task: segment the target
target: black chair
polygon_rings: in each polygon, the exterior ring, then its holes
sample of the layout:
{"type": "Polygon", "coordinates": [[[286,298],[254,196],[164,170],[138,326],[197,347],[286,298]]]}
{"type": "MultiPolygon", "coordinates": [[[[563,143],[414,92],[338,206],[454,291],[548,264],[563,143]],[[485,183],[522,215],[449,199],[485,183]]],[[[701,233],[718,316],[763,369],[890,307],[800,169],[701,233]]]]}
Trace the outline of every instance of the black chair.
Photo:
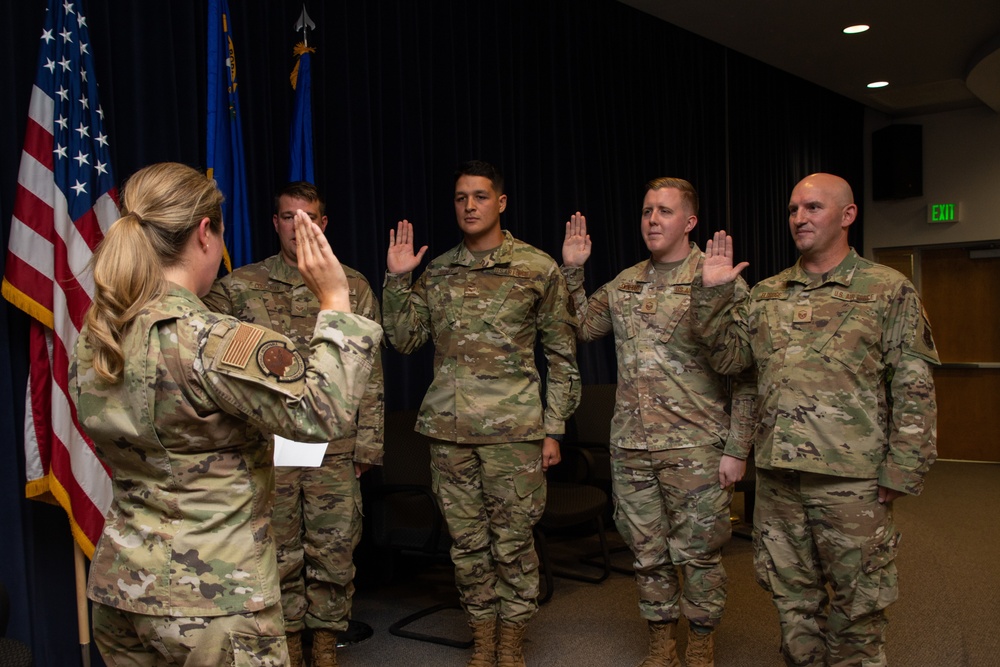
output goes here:
{"type": "MultiPolygon", "coordinates": [[[[449,550],[451,542],[431,487],[429,440],[413,430],[417,410],[387,412],[385,418],[385,450],[383,466],[373,468],[366,513],[369,521],[369,532],[373,545],[388,553],[389,560],[382,567],[391,572],[394,560],[402,556],[417,556],[450,563],[449,550]]],[[[408,630],[410,624],[444,610],[461,609],[457,599],[439,603],[401,619],[390,626],[389,632],[396,636],[459,648],[468,648],[473,644],[471,639],[457,639],[408,630]]]]}
{"type": "Polygon", "coordinates": [[[21,641],[5,637],[10,613],[10,602],[6,587],[0,582],[0,667],[33,667],[33,657],[30,648],[21,641]]]}
{"type": "Polygon", "coordinates": [[[588,478],[583,482],[599,487],[611,498],[612,492],[610,457],[610,432],[612,419],[614,414],[617,384],[594,384],[582,386],[580,403],[568,425],[566,442],[569,446],[583,448],[590,452],[592,464],[588,478]]]}
{"type": "MultiPolygon", "coordinates": [[[[600,488],[609,498],[613,496],[610,457],[610,439],[611,423],[614,415],[617,387],[616,383],[583,385],[580,404],[568,424],[567,437],[568,448],[581,448],[589,452],[591,464],[590,472],[583,482],[600,488]]],[[[580,561],[586,564],[601,567],[604,553],[596,552],[585,555],[580,561]]],[[[614,572],[629,575],[635,573],[631,565],[618,565],[613,560],[609,568],[614,572]]],[[[626,545],[610,548],[609,554],[632,553],[626,545]]],[[[604,522],[613,524],[612,507],[609,502],[604,515],[604,522]]]]}
{"type": "Polygon", "coordinates": [[[534,530],[534,536],[545,584],[545,592],[538,602],[543,605],[550,600],[554,591],[554,576],[592,583],[602,583],[611,573],[611,560],[603,518],[609,503],[607,494],[603,490],[580,481],[589,477],[593,460],[587,450],[563,447],[562,452],[563,462],[549,470],[550,477],[547,481],[547,503],[542,516],[534,530]],[[595,566],[599,571],[597,575],[580,571],[554,567],[549,548],[549,537],[593,522],[601,545],[600,561],[596,561],[597,554],[585,554],[579,559],[582,564],[595,566]],[[554,480],[559,474],[570,479],[564,481],[554,480]]]}

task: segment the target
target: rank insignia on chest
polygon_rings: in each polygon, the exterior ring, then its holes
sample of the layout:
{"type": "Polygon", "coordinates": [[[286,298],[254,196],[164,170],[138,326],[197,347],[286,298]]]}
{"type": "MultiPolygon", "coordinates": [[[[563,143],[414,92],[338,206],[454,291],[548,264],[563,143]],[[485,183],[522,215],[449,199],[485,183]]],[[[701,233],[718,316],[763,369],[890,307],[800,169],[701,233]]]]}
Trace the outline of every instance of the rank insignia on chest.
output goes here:
{"type": "Polygon", "coordinates": [[[279,382],[293,382],[301,378],[305,371],[305,365],[301,356],[297,351],[289,350],[282,341],[271,340],[259,346],[256,354],[258,364],[263,371],[277,378],[279,382]]]}
{"type": "Polygon", "coordinates": [[[657,309],[657,303],[655,298],[646,298],[643,302],[640,308],[640,312],[647,314],[651,313],[655,313],[657,309]]]}
{"type": "Polygon", "coordinates": [[[806,323],[811,322],[812,316],[812,309],[811,305],[808,304],[804,305],[797,305],[794,310],[793,323],[806,323]]]}
{"type": "Polygon", "coordinates": [[[619,284],[618,289],[619,291],[631,293],[641,293],[642,289],[642,285],[636,282],[628,281],[619,284]]]}

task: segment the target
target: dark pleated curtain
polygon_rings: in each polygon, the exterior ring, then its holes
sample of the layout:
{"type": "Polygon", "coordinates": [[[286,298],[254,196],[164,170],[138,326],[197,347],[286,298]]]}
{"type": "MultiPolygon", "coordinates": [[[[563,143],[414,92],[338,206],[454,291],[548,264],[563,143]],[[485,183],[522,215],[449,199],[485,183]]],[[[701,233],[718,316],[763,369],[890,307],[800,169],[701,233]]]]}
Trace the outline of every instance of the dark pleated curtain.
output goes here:
{"type": "MultiPolygon", "coordinates": [[[[738,255],[751,261],[747,279],[754,283],[795,260],[784,209],[793,182],[813,170],[835,171],[862,187],[862,109],[859,105],[610,0],[494,0],[490,2],[314,0],[306,4],[314,21],[313,100],[317,182],[326,194],[332,244],[342,260],[363,272],[379,292],[389,228],[404,216],[415,224],[417,240],[437,255],[459,242],[450,195],[456,163],[474,157],[496,162],[506,174],[509,203],[504,223],[514,234],[559,258],[564,223],[574,210],[586,213],[595,248],[586,272],[589,291],[647,255],[638,232],[643,183],[654,177],[673,174],[693,181],[702,199],[700,222],[692,237],[702,246],[715,228],[728,227],[736,237],[738,255]]],[[[204,167],[206,2],[191,0],[90,0],[85,3],[116,176],[121,181],[146,164],[167,159],[204,167]]],[[[4,505],[19,511],[0,513],[9,552],[0,559],[0,578],[12,589],[15,611],[11,629],[34,645],[38,664],[74,664],[73,613],[69,538],[60,511],[23,500],[22,418],[26,347],[26,317],[6,305],[0,324],[3,417],[0,457],[4,505]]],[[[270,218],[272,191],[285,179],[292,96],[288,81],[302,0],[229,0],[234,33],[256,259],[278,250],[270,218]]],[[[6,248],[19,159],[44,7],[42,0],[0,5],[0,88],[6,92],[0,110],[0,219],[6,248]]],[[[415,407],[430,380],[430,346],[408,358],[386,351],[388,407],[415,407]]],[[[580,347],[580,362],[585,382],[615,381],[614,347],[608,340],[580,347]]]]}

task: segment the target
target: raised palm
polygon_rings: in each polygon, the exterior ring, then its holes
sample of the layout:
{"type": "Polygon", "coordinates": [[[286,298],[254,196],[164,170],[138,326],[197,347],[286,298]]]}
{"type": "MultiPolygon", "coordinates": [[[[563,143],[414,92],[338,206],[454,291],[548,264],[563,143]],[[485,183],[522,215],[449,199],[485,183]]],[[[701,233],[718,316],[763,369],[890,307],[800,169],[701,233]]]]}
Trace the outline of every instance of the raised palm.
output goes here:
{"type": "Polygon", "coordinates": [[[406,220],[398,221],[396,230],[390,229],[390,236],[387,257],[387,269],[390,273],[399,274],[411,272],[419,266],[428,246],[423,246],[418,252],[414,252],[412,224],[406,220]]]}
{"type": "Polygon", "coordinates": [[[733,246],[732,237],[725,232],[720,230],[714,233],[714,238],[709,240],[706,245],[705,258],[702,269],[702,282],[705,287],[712,287],[734,281],[745,268],[749,266],[749,262],[742,262],[734,267],[733,262],[733,246]]]}
{"type": "Polygon", "coordinates": [[[583,266],[591,254],[592,244],[586,228],[586,217],[577,211],[566,224],[566,231],[562,251],[563,265],[576,267],[583,266]]]}

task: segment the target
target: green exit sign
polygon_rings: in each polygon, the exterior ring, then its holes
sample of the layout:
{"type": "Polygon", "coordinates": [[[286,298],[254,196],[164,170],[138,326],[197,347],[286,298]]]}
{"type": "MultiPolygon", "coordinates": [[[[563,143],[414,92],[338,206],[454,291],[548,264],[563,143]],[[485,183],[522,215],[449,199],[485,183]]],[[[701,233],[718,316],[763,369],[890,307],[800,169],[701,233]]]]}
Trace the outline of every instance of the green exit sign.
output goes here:
{"type": "Polygon", "coordinates": [[[928,223],[942,223],[955,222],[959,221],[959,203],[939,203],[935,204],[928,204],[928,223]]]}

